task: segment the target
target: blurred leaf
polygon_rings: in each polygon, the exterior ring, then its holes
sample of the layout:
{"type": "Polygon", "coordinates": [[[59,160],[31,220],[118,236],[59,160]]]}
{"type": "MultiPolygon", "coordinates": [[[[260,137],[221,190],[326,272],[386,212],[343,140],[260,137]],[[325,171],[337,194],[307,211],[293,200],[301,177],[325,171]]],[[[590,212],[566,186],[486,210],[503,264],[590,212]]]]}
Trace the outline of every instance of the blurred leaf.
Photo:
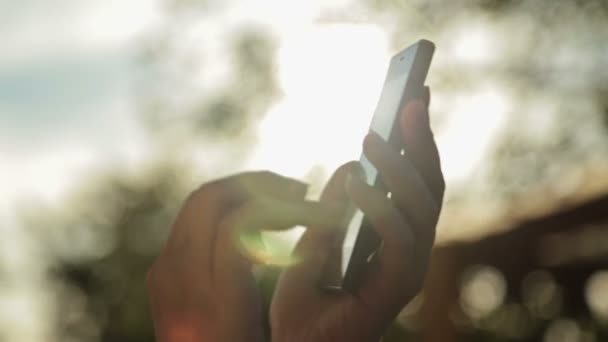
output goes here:
{"type": "Polygon", "coordinates": [[[201,117],[198,123],[201,130],[216,135],[225,135],[229,137],[236,137],[246,129],[247,118],[245,109],[239,105],[239,101],[232,97],[224,95],[205,104],[205,107],[202,111],[201,117]]]}

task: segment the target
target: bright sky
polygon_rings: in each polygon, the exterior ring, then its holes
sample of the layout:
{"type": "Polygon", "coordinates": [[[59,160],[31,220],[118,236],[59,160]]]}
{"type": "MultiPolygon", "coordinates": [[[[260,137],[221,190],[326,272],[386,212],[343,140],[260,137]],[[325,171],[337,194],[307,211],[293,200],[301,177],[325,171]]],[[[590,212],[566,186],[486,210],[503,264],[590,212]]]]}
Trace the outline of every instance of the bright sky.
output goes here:
{"type": "Polygon", "coordinates": [[[39,197],[52,201],[74,181],[74,174],[81,174],[88,167],[99,166],[111,159],[134,157],[141,143],[139,133],[130,113],[129,82],[133,73],[132,59],[133,49],[129,47],[136,34],[160,21],[156,7],[152,1],[106,2],[64,0],[59,3],[27,1],[8,4],[0,2],[0,13],[10,13],[10,17],[0,21],[0,36],[5,43],[0,45],[0,166],[0,183],[6,194],[0,204],[9,204],[21,195],[39,197]],[[4,11],[3,7],[9,7],[10,11],[4,11]]]}
{"type": "MultiPolygon", "coordinates": [[[[51,201],[57,200],[74,182],[74,177],[111,162],[132,162],[146,157],[146,142],[131,114],[129,86],[134,72],[132,42],[139,34],[157,26],[162,20],[157,3],[149,1],[103,2],[65,0],[61,9],[47,4],[24,1],[22,5],[12,5],[15,15],[0,25],[0,35],[15,43],[0,46],[0,73],[0,105],[0,181],[9,194],[3,199],[7,205],[25,194],[51,201]],[[44,36],[39,32],[56,32],[44,36]]],[[[373,25],[322,25],[314,22],[321,9],[342,5],[348,1],[324,1],[288,2],[275,0],[266,2],[243,1],[228,9],[205,27],[216,26],[210,32],[219,33],[243,22],[255,20],[273,28],[279,37],[279,78],[286,96],[269,111],[260,128],[261,142],[251,159],[251,167],[268,168],[293,176],[301,177],[318,164],[330,170],[346,160],[357,158],[360,152],[360,141],[365,132],[376,103],[391,53],[385,33],[373,25]]],[[[449,180],[463,179],[482,157],[508,109],[508,100],[500,89],[482,87],[475,97],[442,98],[441,94],[433,93],[433,109],[449,112],[448,127],[438,135],[446,175],[449,180]]],[[[491,40],[482,31],[472,25],[470,34],[473,38],[443,49],[439,46],[438,55],[445,50],[463,61],[482,62],[491,40]]],[[[222,70],[221,48],[217,48],[209,60],[218,62],[205,69],[222,70]]],[[[434,63],[442,63],[439,56],[434,63]]]]}
{"type": "MultiPolygon", "coordinates": [[[[4,194],[0,202],[0,224],[4,240],[25,248],[5,250],[4,260],[30,260],[33,248],[18,231],[13,215],[16,203],[25,199],[55,203],[92,170],[146,160],[148,143],[134,120],[130,89],[135,67],[133,63],[133,41],[141,34],[156,27],[163,21],[157,1],[138,0],[88,1],[68,0],[52,2],[29,1],[0,1],[0,37],[6,44],[0,44],[0,186],[4,194]]],[[[320,9],[343,5],[349,1],[269,1],[241,1],[204,26],[208,32],[218,34],[244,21],[258,21],[275,29],[280,43],[278,65],[279,79],[286,97],[274,105],[260,126],[260,143],[249,162],[249,167],[266,168],[295,177],[303,177],[315,165],[331,170],[346,160],[359,158],[361,140],[368,127],[392,51],[386,35],[380,28],[367,24],[340,24],[324,25],[314,22],[320,9]]],[[[432,109],[449,112],[447,123],[438,136],[447,181],[464,180],[481,160],[500,128],[509,107],[509,99],[500,88],[482,86],[474,97],[444,97],[439,93],[434,93],[432,109]]],[[[14,340],[38,341],[48,328],[38,320],[45,315],[44,301],[32,301],[27,288],[35,292],[36,285],[28,285],[0,298],[0,323],[13,327],[14,340]],[[9,313],[17,311],[34,312],[30,321],[19,321],[9,313]],[[24,330],[23,323],[33,328],[24,330]]],[[[457,45],[438,49],[437,54],[448,52],[465,61],[482,62],[492,40],[473,27],[474,39],[467,41],[468,48],[457,45]]],[[[21,263],[11,264],[25,285],[38,275],[19,273],[21,263]]],[[[221,46],[209,60],[219,63],[209,69],[222,70],[221,46]]]]}
{"type": "Polygon", "coordinates": [[[279,80],[287,96],[274,106],[262,123],[260,131],[261,142],[252,161],[252,167],[259,168],[269,167],[279,172],[295,177],[303,177],[314,165],[321,165],[330,171],[345,161],[358,158],[362,139],[366,132],[384,79],[389,57],[386,37],[380,29],[367,25],[335,25],[320,27],[312,25],[305,30],[286,40],[279,52],[279,80]]]}

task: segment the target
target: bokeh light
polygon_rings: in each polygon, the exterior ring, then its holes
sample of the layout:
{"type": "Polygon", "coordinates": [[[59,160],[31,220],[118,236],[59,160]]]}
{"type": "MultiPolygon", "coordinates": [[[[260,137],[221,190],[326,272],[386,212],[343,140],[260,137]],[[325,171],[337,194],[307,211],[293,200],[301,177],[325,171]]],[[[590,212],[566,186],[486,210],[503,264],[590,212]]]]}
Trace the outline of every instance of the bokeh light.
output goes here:
{"type": "Polygon", "coordinates": [[[467,270],[463,276],[460,295],[460,304],[462,309],[468,316],[474,320],[478,320],[487,316],[500,307],[503,303],[505,299],[507,289],[507,285],[503,276],[499,270],[490,266],[479,265],[474,266],[467,270]]]}
{"type": "Polygon", "coordinates": [[[535,315],[543,319],[550,319],[559,314],[563,301],[560,287],[556,282],[553,276],[548,271],[537,270],[527,274],[522,283],[522,299],[527,308],[535,315]]]}
{"type": "Polygon", "coordinates": [[[548,328],[545,334],[544,342],[582,342],[581,330],[579,326],[576,321],[569,319],[560,319],[553,322],[548,328]]]}
{"type": "Polygon", "coordinates": [[[608,271],[599,271],[595,273],[587,280],[585,288],[585,298],[590,309],[596,317],[604,322],[608,322],[608,271]]]}

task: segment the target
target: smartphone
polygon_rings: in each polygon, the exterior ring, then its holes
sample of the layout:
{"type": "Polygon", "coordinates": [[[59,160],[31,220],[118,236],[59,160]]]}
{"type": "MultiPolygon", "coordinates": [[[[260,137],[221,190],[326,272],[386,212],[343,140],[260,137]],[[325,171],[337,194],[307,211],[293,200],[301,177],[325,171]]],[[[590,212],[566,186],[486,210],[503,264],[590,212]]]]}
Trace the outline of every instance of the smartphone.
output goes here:
{"type": "MultiPolygon", "coordinates": [[[[380,97],[370,125],[370,131],[374,131],[400,151],[404,148],[398,127],[399,115],[402,109],[410,100],[420,98],[424,90],[425,80],[435,47],[433,43],[427,40],[420,40],[393,56],[391,60],[380,97]]],[[[352,292],[356,290],[368,263],[372,260],[375,253],[381,248],[382,242],[363,213],[351,203],[341,226],[341,234],[334,244],[328,260],[324,267],[320,281],[320,286],[325,289],[352,292]]],[[[363,169],[365,182],[389,194],[379,177],[378,172],[369,160],[362,154],[360,158],[360,163],[363,169]]]]}

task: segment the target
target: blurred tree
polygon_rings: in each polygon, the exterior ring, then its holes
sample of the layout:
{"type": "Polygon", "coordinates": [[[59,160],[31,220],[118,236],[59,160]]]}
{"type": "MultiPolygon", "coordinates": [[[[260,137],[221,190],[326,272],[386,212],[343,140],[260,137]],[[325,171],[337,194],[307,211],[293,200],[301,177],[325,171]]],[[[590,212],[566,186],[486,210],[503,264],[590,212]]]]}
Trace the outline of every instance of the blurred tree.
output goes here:
{"type": "MultiPolygon", "coordinates": [[[[270,106],[280,94],[276,79],[275,64],[276,44],[271,32],[260,26],[251,24],[221,33],[219,38],[225,41],[221,46],[222,51],[207,51],[206,45],[212,45],[208,39],[219,39],[215,36],[207,36],[199,21],[213,16],[222,7],[213,2],[205,7],[206,11],[198,16],[196,10],[204,5],[194,1],[176,1],[177,9],[169,12],[172,17],[160,31],[143,42],[140,57],[143,66],[156,77],[152,80],[144,78],[136,89],[143,121],[156,142],[160,145],[170,146],[171,151],[177,147],[189,150],[201,142],[225,150],[228,156],[235,152],[244,155],[249,152],[255,141],[256,124],[265,114],[270,106]],[[205,59],[219,57],[210,55],[222,53],[221,58],[226,60],[226,71],[211,70],[205,63],[205,59]],[[211,78],[205,75],[219,73],[219,78],[211,78]]],[[[234,164],[234,157],[226,162],[234,164]]]]}
{"type": "Polygon", "coordinates": [[[114,172],[100,177],[85,186],[65,204],[64,210],[53,210],[41,215],[39,210],[26,217],[30,232],[41,244],[51,266],[49,278],[56,288],[55,294],[56,310],[54,317],[58,340],[67,341],[154,341],[148,310],[144,282],[146,271],[163,244],[172,220],[180,202],[191,185],[183,182],[184,168],[172,169],[164,164],[146,174],[140,174],[134,177],[114,172]]]}
{"type": "MultiPolygon", "coordinates": [[[[143,76],[135,86],[136,99],[142,121],[155,146],[155,162],[141,165],[135,175],[115,169],[93,175],[72,194],[73,198],[62,205],[62,209],[37,209],[24,213],[24,220],[31,234],[39,243],[51,268],[48,278],[53,288],[54,326],[58,341],[154,341],[144,285],[146,271],[163,244],[177,209],[188,191],[205,180],[196,178],[190,173],[198,168],[190,159],[201,142],[205,151],[221,151],[220,167],[232,168],[244,159],[254,146],[256,122],[262,118],[279,94],[274,68],[276,45],[272,36],[264,28],[248,25],[224,34],[226,54],[229,58],[226,77],[209,87],[204,64],[205,46],[183,42],[183,37],[198,35],[196,26],[201,18],[210,17],[222,10],[226,3],[217,1],[179,1],[166,1],[167,21],[156,33],[143,39],[138,60],[143,76]]],[[[203,174],[219,174],[208,165],[203,174]]]]}
{"type": "Polygon", "coordinates": [[[446,118],[450,116],[450,97],[457,93],[460,98],[474,95],[489,87],[497,88],[513,107],[508,109],[505,127],[499,134],[480,168],[465,183],[449,188],[447,201],[474,201],[481,196],[489,201],[498,201],[505,207],[515,198],[519,199],[532,189],[551,190],[554,196],[566,196],[577,187],[560,187],[566,177],[574,181],[573,175],[608,164],[608,146],[607,101],[605,81],[608,73],[604,66],[605,42],[608,38],[608,2],[599,0],[581,1],[487,0],[435,1],[412,0],[408,1],[391,0],[369,1],[353,1],[340,10],[333,9],[321,16],[325,23],[370,23],[384,28],[391,38],[393,49],[398,50],[409,42],[424,37],[437,42],[437,53],[429,78],[435,97],[444,99],[443,107],[433,110],[434,127],[440,132],[446,118]]]}

